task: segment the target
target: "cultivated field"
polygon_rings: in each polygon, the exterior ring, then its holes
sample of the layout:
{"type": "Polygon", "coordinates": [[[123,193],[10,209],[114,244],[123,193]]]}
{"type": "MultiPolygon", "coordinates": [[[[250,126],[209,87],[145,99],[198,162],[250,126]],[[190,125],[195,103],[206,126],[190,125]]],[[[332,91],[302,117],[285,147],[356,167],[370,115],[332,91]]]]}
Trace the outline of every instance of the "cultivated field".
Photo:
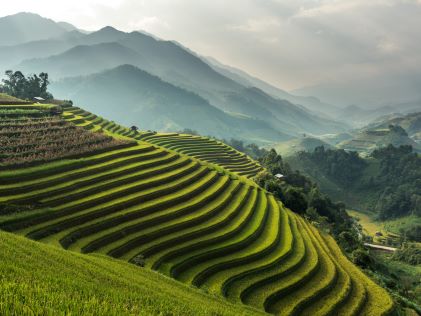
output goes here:
{"type": "Polygon", "coordinates": [[[92,152],[97,152],[115,147],[122,147],[131,145],[133,142],[114,139],[101,133],[91,133],[82,128],[76,126],[67,122],[57,115],[52,115],[48,112],[33,108],[26,109],[9,107],[0,108],[0,166],[11,166],[28,165],[41,162],[45,162],[73,156],[81,155],[92,152]]]}
{"type": "Polygon", "coordinates": [[[78,252],[106,254],[159,272],[218,297],[223,296],[233,303],[245,304],[263,311],[283,315],[385,315],[392,309],[392,301],[387,292],[378,286],[345,258],[332,238],[320,232],[306,220],[288,210],[270,194],[240,175],[251,176],[262,167],[225,145],[206,138],[175,134],[165,135],[132,131],[79,109],[66,109],[64,115],[67,121],[85,127],[87,132],[102,131],[140,140],[137,145],[124,148],[114,148],[73,161],[46,163],[41,166],[16,170],[11,169],[0,174],[0,201],[16,205],[33,205],[33,210],[0,216],[0,228],[12,232],[78,252]],[[242,164],[248,165],[243,169],[236,168],[242,164]]]}
{"type": "Polygon", "coordinates": [[[262,170],[262,167],[255,161],[246,155],[219,141],[205,137],[174,133],[136,132],[130,130],[121,126],[78,108],[68,108],[64,113],[64,118],[69,121],[92,130],[105,130],[115,134],[134,138],[140,140],[159,145],[168,149],[173,150],[222,167],[237,174],[247,177],[252,177],[262,170]]]}

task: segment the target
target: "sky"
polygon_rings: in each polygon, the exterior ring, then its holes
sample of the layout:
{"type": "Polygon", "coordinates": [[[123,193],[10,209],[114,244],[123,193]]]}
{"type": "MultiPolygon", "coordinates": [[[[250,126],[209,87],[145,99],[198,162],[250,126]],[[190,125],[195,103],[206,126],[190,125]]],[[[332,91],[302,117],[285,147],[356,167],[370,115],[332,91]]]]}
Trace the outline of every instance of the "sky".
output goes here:
{"type": "Polygon", "coordinates": [[[204,56],[212,56],[223,63],[240,68],[286,90],[291,90],[337,82],[357,82],[361,79],[367,80],[409,72],[421,71],[421,0],[229,0],[59,0],[1,0],[1,16],[24,11],[36,13],[57,21],[66,21],[80,28],[93,31],[109,24],[123,31],[142,30],[164,39],[177,41],[204,56]]]}

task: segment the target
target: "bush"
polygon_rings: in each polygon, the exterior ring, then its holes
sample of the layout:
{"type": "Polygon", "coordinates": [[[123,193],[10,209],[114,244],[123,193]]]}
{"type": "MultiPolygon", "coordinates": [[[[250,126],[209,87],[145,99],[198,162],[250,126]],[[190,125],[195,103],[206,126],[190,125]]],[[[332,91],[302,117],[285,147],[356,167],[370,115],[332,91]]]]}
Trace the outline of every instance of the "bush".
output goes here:
{"type": "Polygon", "coordinates": [[[402,249],[398,249],[393,255],[393,259],[413,265],[416,265],[421,264],[421,249],[417,247],[417,245],[407,243],[409,244],[404,244],[402,249]]]}
{"type": "Polygon", "coordinates": [[[403,230],[402,235],[406,236],[407,239],[411,241],[420,242],[421,242],[421,225],[416,225],[411,227],[406,230],[403,230]]]}
{"type": "Polygon", "coordinates": [[[372,263],[372,260],[370,256],[366,250],[359,248],[352,252],[352,261],[357,265],[364,268],[368,268],[372,263]]]}
{"type": "Polygon", "coordinates": [[[295,212],[300,214],[304,214],[307,208],[307,203],[305,195],[300,191],[302,190],[295,188],[291,187],[286,190],[285,195],[284,202],[286,206],[295,212]]]}
{"type": "Polygon", "coordinates": [[[359,244],[358,235],[354,234],[349,231],[342,231],[338,236],[338,241],[340,245],[345,251],[350,252],[355,251],[359,244]]]}

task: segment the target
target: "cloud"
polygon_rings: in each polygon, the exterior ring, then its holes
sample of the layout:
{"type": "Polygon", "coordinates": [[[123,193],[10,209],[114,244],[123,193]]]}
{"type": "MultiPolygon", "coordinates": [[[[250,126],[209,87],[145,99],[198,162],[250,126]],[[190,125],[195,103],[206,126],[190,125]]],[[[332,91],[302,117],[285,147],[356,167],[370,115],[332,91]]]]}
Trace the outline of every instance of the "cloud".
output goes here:
{"type": "Polygon", "coordinates": [[[139,19],[132,20],[128,22],[128,27],[132,30],[148,30],[153,29],[164,28],[169,29],[170,25],[165,21],[161,19],[156,16],[146,16],[139,19]]]}
{"type": "Polygon", "coordinates": [[[235,25],[228,27],[233,30],[237,30],[245,32],[248,32],[259,33],[268,31],[274,28],[276,28],[280,26],[280,21],[276,18],[271,18],[251,19],[246,22],[245,24],[235,25]]]}

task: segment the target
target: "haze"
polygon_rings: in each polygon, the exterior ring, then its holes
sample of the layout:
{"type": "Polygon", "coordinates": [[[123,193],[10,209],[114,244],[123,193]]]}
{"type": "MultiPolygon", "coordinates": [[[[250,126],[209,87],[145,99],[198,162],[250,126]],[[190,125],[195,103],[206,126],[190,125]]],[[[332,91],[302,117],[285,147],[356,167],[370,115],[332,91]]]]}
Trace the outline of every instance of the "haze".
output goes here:
{"type": "Polygon", "coordinates": [[[281,88],[303,95],[314,95],[335,105],[359,104],[366,105],[413,101],[421,98],[421,62],[419,57],[421,53],[420,31],[421,27],[421,0],[378,0],[374,1],[354,0],[341,1],[329,0],[322,1],[300,0],[269,1],[243,0],[226,1],[168,0],[141,1],[135,0],[114,0],[110,1],[88,0],[57,1],[49,0],[16,0],[2,5],[2,16],[24,11],[36,13],[57,21],[66,21],[84,30],[96,30],[106,25],[110,25],[125,31],[142,30],[164,39],[175,40],[204,56],[212,56],[221,62],[244,70],[281,88]]]}

